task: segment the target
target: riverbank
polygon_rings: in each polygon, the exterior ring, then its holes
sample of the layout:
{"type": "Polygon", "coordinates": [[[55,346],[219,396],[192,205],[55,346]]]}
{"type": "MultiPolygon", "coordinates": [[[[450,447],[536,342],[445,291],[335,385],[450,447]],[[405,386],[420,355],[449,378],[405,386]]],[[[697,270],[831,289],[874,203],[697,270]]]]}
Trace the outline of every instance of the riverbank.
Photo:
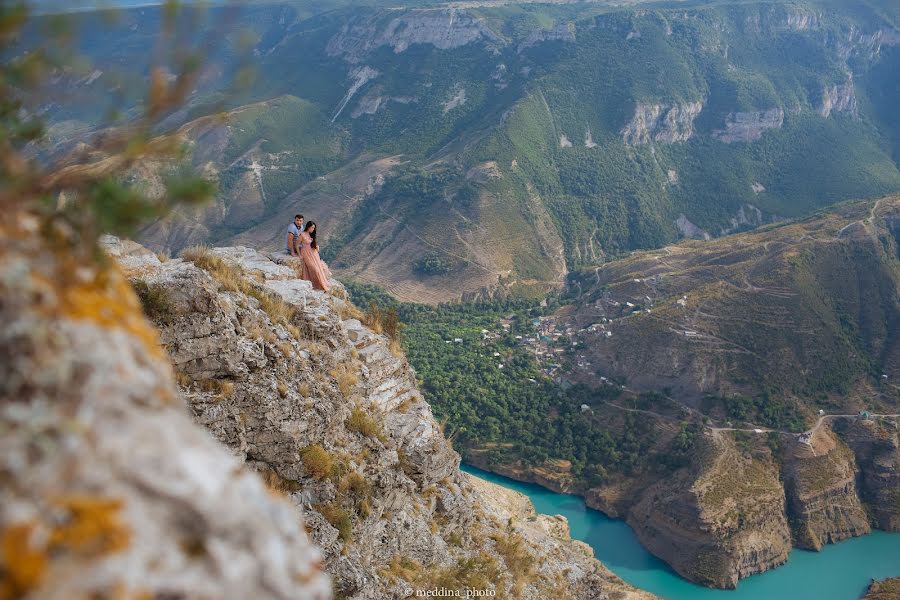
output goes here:
{"type": "Polygon", "coordinates": [[[538,513],[551,515],[560,514],[567,518],[572,538],[586,543],[592,548],[597,559],[626,582],[668,600],[789,600],[807,598],[819,600],[845,600],[862,597],[871,581],[900,575],[900,534],[877,531],[865,536],[826,546],[819,553],[793,549],[785,566],[741,580],[736,590],[721,590],[702,587],[680,577],[662,561],[642,547],[630,527],[623,521],[610,518],[591,508],[578,496],[557,493],[532,483],[524,483],[464,464],[464,472],[527,495],[538,513]]]}

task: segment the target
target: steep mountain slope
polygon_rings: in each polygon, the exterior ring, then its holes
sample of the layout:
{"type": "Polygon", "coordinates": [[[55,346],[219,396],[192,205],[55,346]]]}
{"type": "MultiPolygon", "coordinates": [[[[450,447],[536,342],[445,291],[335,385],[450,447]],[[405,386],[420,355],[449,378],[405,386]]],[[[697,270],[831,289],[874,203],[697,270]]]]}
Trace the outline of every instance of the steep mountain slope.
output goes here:
{"type": "Polygon", "coordinates": [[[51,236],[37,236],[38,217],[7,210],[0,225],[0,483],[0,595],[4,598],[142,597],[300,599],[330,598],[329,580],[321,570],[322,553],[311,544],[301,515],[282,498],[273,497],[259,478],[246,470],[187,415],[157,334],[141,314],[139,302],[121,273],[110,264],[72,255],[71,230],[50,226],[51,236]]]}
{"type": "MultiPolygon", "coordinates": [[[[172,123],[189,121],[225,98],[232,109],[249,102],[265,102],[234,114],[227,149],[218,135],[196,135],[194,149],[214,166],[222,188],[218,210],[152,226],[143,238],[151,247],[175,252],[195,240],[271,244],[292,210],[328,224],[322,229],[332,264],[342,273],[379,283],[403,299],[435,301],[504,293],[540,293],[562,284],[567,272],[637,248],[658,247],[682,237],[703,238],[804,214],[842,199],[878,196],[900,188],[896,157],[898,28],[896,13],[883,3],[753,3],[612,8],[597,4],[497,6],[335,10],[318,14],[290,5],[244,7],[240,24],[256,34],[252,52],[257,78],[250,91],[229,98],[223,83],[243,65],[239,53],[228,45],[217,49],[188,110],[173,116],[172,123]],[[358,185],[387,156],[398,162],[378,171],[385,185],[358,185]],[[272,111],[271,120],[247,116],[272,111]]],[[[149,56],[135,53],[152,42],[158,12],[150,8],[126,13],[121,24],[101,38],[89,15],[79,17],[86,39],[83,49],[96,60],[95,71],[60,79],[83,98],[96,97],[124,63],[138,80],[149,56]]],[[[96,122],[103,109],[94,102],[46,106],[58,139],[70,139],[96,122]]]]}
{"type": "MultiPolygon", "coordinates": [[[[504,343],[525,346],[565,390],[542,398],[539,411],[521,408],[531,421],[486,432],[465,420],[465,406],[434,404],[462,434],[465,460],[489,470],[585,497],[590,506],[627,519],[645,546],[687,578],[714,587],[733,587],[741,577],[781,565],[792,546],[813,549],[878,528],[897,531],[899,478],[897,325],[900,314],[900,198],[893,196],[874,201],[846,203],[802,220],[704,242],[690,241],[614,261],[571,277],[571,294],[554,314],[523,325],[504,343]]],[[[485,401],[479,420],[486,421],[505,408],[485,401]]]]}
{"type": "Polygon", "coordinates": [[[848,412],[857,407],[896,407],[899,392],[893,380],[900,376],[900,299],[900,265],[897,236],[900,219],[900,197],[889,197],[873,202],[851,203],[798,222],[704,243],[688,243],[636,255],[581,274],[574,321],[583,327],[603,317],[618,317],[608,326],[613,336],[588,335],[586,352],[596,370],[626,378],[628,386],[637,390],[668,390],[673,397],[698,407],[707,395],[703,410],[722,410],[722,397],[738,394],[795,400],[806,406],[848,412]]]}
{"type": "Polygon", "coordinates": [[[143,296],[145,308],[161,329],[161,337],[194,418],[303,511],[312,540],[325,552],[325,569],[332,575],[337,598],[406,598],[419,589],[495,589],[497,597],[650,597],[623,583],[592,557],[589,549],[568,539],[566,524],[550,517],[528,522],[529,515],[491,504],[493,492],[459,472],[459,458],[441,432],[416,386],[414,374],[389,338],[362,325],[337,282],[332,296],[312,290],[308,282],[297,279],[293,265],[274,263],[269,257],[247,248],[193,249],[185,259],[163,261],[139,245],[109,238],[106,243],[143,296]]]}

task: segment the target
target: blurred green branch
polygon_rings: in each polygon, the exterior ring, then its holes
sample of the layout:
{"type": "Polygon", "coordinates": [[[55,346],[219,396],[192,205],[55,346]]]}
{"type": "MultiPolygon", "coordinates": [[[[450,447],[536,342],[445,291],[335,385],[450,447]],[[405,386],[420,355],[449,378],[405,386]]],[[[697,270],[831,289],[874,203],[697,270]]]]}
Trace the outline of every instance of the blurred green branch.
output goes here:
{"type": "Polygon", "coordinates": [[[197,8],[185,9],[173,0],[163,5],[161,31],[154,48],[147,48],[152,57],[143,102],[127,121],[108,124],[59,158],[49,160],[39,152],[48,140],[40,109],[49,96],[49,82],[63,80],[73,66],[84,62],[75,50],[72,33],[64,16],[43,20],[40,43],[36,48],[24,50],[18,45],[24,30],[32,24],[24,1],[12,3],[0,2],[0,56],[5,57],[0,69],[0,207],[5,219],[23,210],[37,214],[47,223],[63,225],[72,250],[92,248],[101,232],[129,236],[148,221],[164,216],[175,206],[201,203],[215,194],[215,184],[194,174],[191,169],[170,168],[172,174],[164,178],[165,192],[151,197],[128,180],[132,170],[143,163],[174,166],[187,157],[186,137],[176,128],[166,131],[163,121],[187,104],[202,72],[205,54],[214,42],[216,30],[211,27],[201,39],[191,35],[197,28],[180,26],[179,18],[197,15],[197,8]]]}

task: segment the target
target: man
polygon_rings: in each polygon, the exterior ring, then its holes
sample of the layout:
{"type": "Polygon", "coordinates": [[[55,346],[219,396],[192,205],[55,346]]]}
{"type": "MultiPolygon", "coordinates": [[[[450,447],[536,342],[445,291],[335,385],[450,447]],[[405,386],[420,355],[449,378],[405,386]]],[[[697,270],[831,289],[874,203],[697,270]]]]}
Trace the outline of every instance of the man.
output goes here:
{"type": "Polygon", "coordinates": [[[299,257],[300,248],[302,244],[300,235],[303,227],[303,215],[296,214],[293,221],[289,226],[287,232],[287,253],[294,257],[299,257]]]}

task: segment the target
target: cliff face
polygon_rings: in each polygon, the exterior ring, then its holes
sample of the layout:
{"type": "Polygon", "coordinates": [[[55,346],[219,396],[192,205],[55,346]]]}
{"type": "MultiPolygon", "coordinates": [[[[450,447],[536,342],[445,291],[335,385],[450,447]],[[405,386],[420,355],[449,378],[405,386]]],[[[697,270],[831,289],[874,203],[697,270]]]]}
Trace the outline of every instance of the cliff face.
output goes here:
{"type": "Polygon", "coordinates": [[[809,444],[795,444],[784,461],[785,487],[791,515],[795,524],[794,533],[794,545],[803,548],[818,550],[825,544],[863,535],[870,531],[867,514],[859,496],[856,484],[857,468],[853,452],[826,427],[816,432],[809,444]]]}
{"type": "Polygon", "coordinates": [[[900,531],[900,444],[897,427],[892,427],[884,423],[870,420],[858,420],[849,422],[840,422],[835,427],[841,437],[853,451],[861,470],[858,482],[862,498],[870,508],[874,525],[880,529],[891,531],[900,531]]]}
{"type": "Polygon", "coordinates": [[[726,117],[725,128],[713,131],[713,137],[725,143],[744,142],[758,140],[766,130],[782,128],[785,112],[780,108],[772,108],[764,111],[744,112],[737,112],[731,113],[726,117]]]}
{"type": "Polygon", "coordinates": [[[827,118],[834,112],[848,112],[853,116],[857,116],[858,110],[858,101],[856,97],[852,81],[838,85],[838,84],[827,87],[823,90],[821,103],[819,110],[820,115],[827,118]]]}
{"type": "Polygon", "coordinates": [[[338,595],[356,598],[404,598],[418,588],[497,586],[498,593],[515,589],[537,597],[600,597],[613,592],[642,597],[583,552],[573,554],[559,535],[532,536],[527,526],[502,519],[459,470],[459,457],[444,437],[416,386],[414,373],[390,339],[364,326],[338,283],[330,295],[315,291],[297,277],[295,268],[243,247],[188,252],[189,260],[160,261],[136,247],[137,257],[112,239],[108,244],[139,288],[149,290],[148,302],[194,418],[304,512],[310,535],[323,552],[338,595]]]}
{"type": "Polygon", "coordinates": [[[37,233],[40,221],[27,214],[6,214],[0,226],[0,473],[0,597],[63,599],[77,597],[262,598],[327,598],[330,584],[321,569],[322,554],[310,544],[302,517],[289,503],[272,495],[258,477],[241,468],[240,463],[191,420],[180,399],[170,366],[130,287],[117,269],[71,253],[79,245],[61,228],[52,228],[46,243],[37,233]]]}
{"type": "Polygon", "coordinates": [[[645,546],[684,576],[696,582],[715,587],[734,588],[740,578],[778,566],[786,561],[791,545],[790,532],[784,510],[784,496],[778,478],[778,467],[770,460],[761,460],[740,455],[730,437],[714,436],[704,440],[695,458],[697,465],[651,487],[630,511],[627,520],[645,546]]]}
{"type": "Polygon", "coordinates": [[[329,40],[326,50],[329,55],[341,57],[351,63],[358,63],[365,60],[370,53],[383,46],[390,46],[395,53],[401,53],[414,44],[429,44],[439,49],[446,50],[477,42],[486,42],[489,47],[500,44],[502,40],[476,17],[462,10],[449,9],[411,11],[386,20],[383,14],[377,13],[373,16],[355,19],[345,24],[339,32],[329,40]]]}
{"type": "Polygon", "coordinates": [[[622,138],[625,143],[631,145],[639,145],[652,142],[667,143],[674,143],[690,139],[694,135],[693,122],[704,106],[700,101],[671,106],[662,104],[652,104],[640,103],[636,106],[634,115],[621,131],[622,138]]]}

